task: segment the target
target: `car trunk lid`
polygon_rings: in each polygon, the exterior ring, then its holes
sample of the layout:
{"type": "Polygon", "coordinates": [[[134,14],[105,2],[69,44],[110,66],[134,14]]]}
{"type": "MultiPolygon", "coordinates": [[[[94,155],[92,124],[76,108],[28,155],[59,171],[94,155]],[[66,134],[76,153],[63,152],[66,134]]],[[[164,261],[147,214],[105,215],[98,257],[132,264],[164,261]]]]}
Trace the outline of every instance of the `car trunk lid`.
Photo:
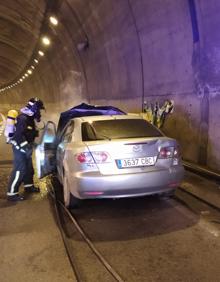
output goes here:
{"type": "Polygon", "coordinates": [[[170,158],[166,158],[162,159],[158,158],[161,148],[175,147],[175,140],[165,137],[160,137],[160,139],[156,138],[132,138],[132,140],[127,140],[129,139],[107,141],[105,140],[96,142],[96,141],[85,142],[87,147],[93,158],[101,174],[105,175],[118,174],[134,173],[141,172],[146,172],[161,169],[167,169],[172,163],[170,158]]]}

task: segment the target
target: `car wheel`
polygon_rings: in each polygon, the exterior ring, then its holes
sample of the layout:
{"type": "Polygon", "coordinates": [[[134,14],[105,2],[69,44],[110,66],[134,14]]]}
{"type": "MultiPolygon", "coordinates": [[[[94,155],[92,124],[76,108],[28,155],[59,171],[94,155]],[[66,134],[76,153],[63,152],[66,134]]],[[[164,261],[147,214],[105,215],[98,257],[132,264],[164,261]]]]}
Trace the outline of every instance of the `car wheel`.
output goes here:
{"type": "Polygon", "coordinates": [[[80,199],[75,197],[70,193],[69,192],[70,196],[69,207],[70,209],[73,208],[71,209],[78,208],[81,206],[81,200],[80,199]]]}
{"type": "Polygon", "coordinates": [[[174,197],[175,193],[175,190],[167,192],[160,194],[159,193],[159,197],[163,199],[167,199],[173,197],[174,197]]]}

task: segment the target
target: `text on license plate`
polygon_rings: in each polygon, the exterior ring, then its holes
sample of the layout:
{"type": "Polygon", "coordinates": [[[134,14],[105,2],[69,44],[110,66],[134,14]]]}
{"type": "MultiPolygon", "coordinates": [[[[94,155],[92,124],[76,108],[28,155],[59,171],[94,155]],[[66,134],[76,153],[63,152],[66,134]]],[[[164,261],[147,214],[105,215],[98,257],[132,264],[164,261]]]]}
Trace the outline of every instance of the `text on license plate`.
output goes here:
{"type": "Polygon", "coordinates": [[[150,166],[155,164],[155,157],[143,157],[141,158],[129,158],[125,159],[117,160],[118,167],[121,168],[135,167],[142,166],[150,166]]]}

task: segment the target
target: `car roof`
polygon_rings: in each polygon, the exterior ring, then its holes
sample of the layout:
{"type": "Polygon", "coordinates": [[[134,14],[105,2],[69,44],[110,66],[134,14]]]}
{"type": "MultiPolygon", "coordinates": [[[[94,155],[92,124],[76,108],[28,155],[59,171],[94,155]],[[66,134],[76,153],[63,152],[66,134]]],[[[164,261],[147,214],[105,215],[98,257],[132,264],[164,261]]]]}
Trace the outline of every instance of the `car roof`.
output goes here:
{"type": "Polygon", "coordinates": [[[82,123],[83,122],[91,122],[101,120],[113,120],[118,119],[116,120],[125,119],[139,119],[143,120],[143,119],[140,115],[136,114],[130,114],[126,115],[107,115],[91,116],[87,116],[76,118],[74,118],[74,120],[76,119],[80,119],[82,123]]]}

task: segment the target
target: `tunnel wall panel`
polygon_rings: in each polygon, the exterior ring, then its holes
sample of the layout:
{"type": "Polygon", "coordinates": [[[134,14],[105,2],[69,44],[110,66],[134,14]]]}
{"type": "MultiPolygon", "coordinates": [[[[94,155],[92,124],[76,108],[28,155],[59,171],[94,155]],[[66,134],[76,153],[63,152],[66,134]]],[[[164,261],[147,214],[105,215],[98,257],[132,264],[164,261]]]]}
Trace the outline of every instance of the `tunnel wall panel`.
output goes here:
{"type": "Polygon", "coordinates": [[[82,19],[85,23],[84,28],[89,37],[89,49],[83,58],[88,80],[88,87],[92,100],[102,99],[105,95],[108,99],[117,100],[139,97],[142,95],[141,88],[141,75],[140,54],[138,48],[137,36],[130,10],[128,5],[128,1],[104,1],[97,6],[87,18],[82,19]]]}

